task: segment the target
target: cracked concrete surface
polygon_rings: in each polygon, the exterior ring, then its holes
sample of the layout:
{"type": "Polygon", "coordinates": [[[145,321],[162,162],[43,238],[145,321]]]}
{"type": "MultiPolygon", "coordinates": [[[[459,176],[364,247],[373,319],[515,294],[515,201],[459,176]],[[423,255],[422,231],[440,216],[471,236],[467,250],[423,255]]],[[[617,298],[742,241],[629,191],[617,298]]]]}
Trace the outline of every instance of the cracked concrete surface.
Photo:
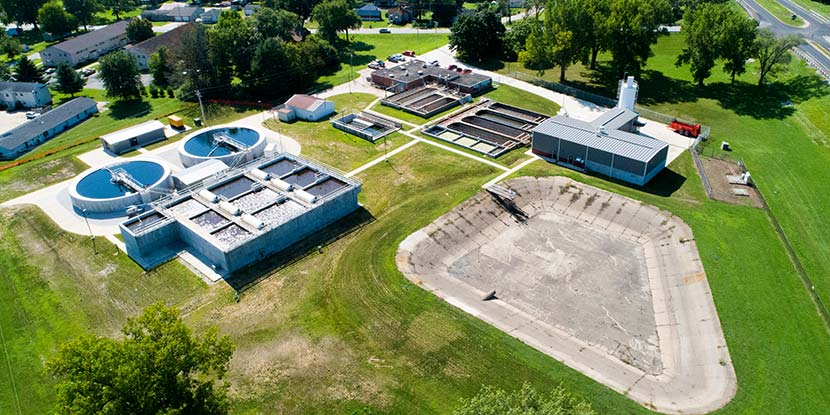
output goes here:
{"type": "Polygon", "coordinates": [[[732,399],[738,385],[691,229],[672,213],[564,178],[521,178],[506,181],[505,185],[518,193],[515,204],[527,216],[524,222],[500,207],[488,193],[483,191],[402,242],[397,255],[397,264],[407,278],[439,297],[651,409],[667,413],[706,413],[721,407],[732,399]],[[497,300],[483,301],[483,296],[495,289],[497,300]]]}

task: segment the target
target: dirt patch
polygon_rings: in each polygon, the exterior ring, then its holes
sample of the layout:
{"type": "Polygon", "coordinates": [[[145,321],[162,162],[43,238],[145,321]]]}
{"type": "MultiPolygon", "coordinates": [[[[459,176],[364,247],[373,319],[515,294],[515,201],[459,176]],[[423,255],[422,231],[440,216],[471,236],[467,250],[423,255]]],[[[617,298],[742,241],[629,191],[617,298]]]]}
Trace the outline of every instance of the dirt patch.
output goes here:
{"type": "Polygon", "coordinates": [[[750,185],[730,184],[727,179],[727,175],[740,175],[745,171],[742,167],[735,163],[728,161],[715,158],[700,157],[702,164],[713,191],[714,199],[732,204],[744,206],[750,206],[761,208],[762,204],[756,188],[750,185]],[[732,189],[742,189],[749,193],[749,196],[739,196],[733,193],[732,189]]]}

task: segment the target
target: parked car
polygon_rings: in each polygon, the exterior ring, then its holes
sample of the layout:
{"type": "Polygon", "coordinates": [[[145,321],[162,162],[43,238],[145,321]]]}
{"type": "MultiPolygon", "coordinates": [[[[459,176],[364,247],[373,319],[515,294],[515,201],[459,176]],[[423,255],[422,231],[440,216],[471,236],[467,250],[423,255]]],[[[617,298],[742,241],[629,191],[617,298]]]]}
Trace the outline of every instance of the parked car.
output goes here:
{"type": "Polygon", "coordinates": [[[387,34],[391,33],[391,30],[388,28],[381,28],[379,31],[379,33],[383,34],[387,34]]]}
{"type": "Polygon", "coordinates": [[[439,65],[439,61],[435,60],[431,62],[430,61],[429,65],[434,67],[438,67],[439,65]]]}
{"type": "Polygon", "coordinates": [[[395,54],[393,55],[392,55],[387,58],[389,61],[394,63],[401,62],[405,61],[405,58],[400,54],[395,54]]]}
{"type": "Polygon", "coordinates": [[[415,52],[411,50],[406,50],[402,52],[402,55],[409,57],[415,57],[415,52]]]}
{"type": "Polygon", "coordinates": [[[375,60],[374,63],[375,63],[381,68],[385,68],[385,62],[381,60],[375,60]]]}
{"type": "Polygon", "coordinates": [[[468,68],[462,71],[462,74],[468,74],[472,73],[472,70],[468,68]]]}
{"type": "Polygon", "coordinates": [[[453,64],[449,66],[448,69],[452,71],[452,70],[456,70],[458,68],[457,65],[453,64]]]}
{"type": "Polygon", "coordinates": [[[378,69],[382,68],[376,63],[378,62],[374,61],[368,64],[368,68],[373,69],[378,69]]]}
{"type": "Polygon", "coordinates": [[[26,112],[26,118],[30,120],[35,118],[39,116],[40,114],[37,113],[32,111],[28,111],[30,112],[26,112]]]}

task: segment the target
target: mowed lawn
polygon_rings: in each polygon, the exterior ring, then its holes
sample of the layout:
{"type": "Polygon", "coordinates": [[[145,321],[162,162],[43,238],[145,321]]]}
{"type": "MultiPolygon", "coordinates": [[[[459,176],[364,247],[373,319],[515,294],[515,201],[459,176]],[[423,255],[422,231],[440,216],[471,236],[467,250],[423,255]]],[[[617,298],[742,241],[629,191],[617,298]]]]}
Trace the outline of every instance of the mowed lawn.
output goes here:
{"type": "Polygon", "coordinates": [[[390,151],[407,142],[411,139],[397,132],[391,134],[373,143],[367,140],[334,128],[329,121],[333,118],[338,118],[353,113],[359,113],[372,103],[377,97],[373,95],[364,93],[334,95],[331,99],[335,105],[336,113],[326,119],[316,122],[298,121],[287,123],[274,119],[266,121],[265,125],[270,129],[297,140],[301,146],[301,154],[323,162],[346,172],[353,170],[374,159],[383,156],[384,152],[390,151]]]}

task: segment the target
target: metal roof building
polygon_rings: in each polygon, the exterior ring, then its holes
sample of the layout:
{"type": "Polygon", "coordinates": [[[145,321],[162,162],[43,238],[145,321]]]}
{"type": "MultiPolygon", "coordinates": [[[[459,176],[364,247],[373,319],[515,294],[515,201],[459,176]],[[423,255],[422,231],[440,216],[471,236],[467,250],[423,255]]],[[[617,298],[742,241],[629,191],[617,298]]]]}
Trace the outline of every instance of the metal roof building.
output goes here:
{"type": "Polygon", "coordinates": [[[607,111],[590,123],[595,127],[604,127],[609,130],[620,130],[635,133],[641,124],[637,120],[639,115],[635,112],[624,108],[616,107],[607,111]]]}
{"type": "Polygon", "coordinates": [[[101,136],[102,145],[106,149],[116,154],[121,154],[129,150],[163,140],[166,138],[164,131],[165,125],[157,120],[152,120],[133,126],[108,134],[101,136]]]}
{"type": "Polygon", "coordinates": [[[98,59],[101,55],[124,46],[129,42],[126,31],[129,20],[123,20],[49,47],[41,52],[42,61],[44,66],[55,66],[64,62],[71,66],[75,66],[81,63],[98,59]]]}
{"type": "Polygon", "coordinates": [[[0,135],[0,159],[13,159],[27,152],[64,131],[82,122],[98,111],[96,101],[86,97],[78,97],[51,110],[44,113],[38,117],[0,135]]]}
{"type": "Polygon", "coordinates": [[[664,142],[648,137],[616,129],[610,129],[597,122],[601,117],[591,123],[559,115],[543,122],[533,130],[533,153],[552,160],[563,165],[581,170],[594,172],[639,185],[644,185],[665,167],[669,145],[664,142]]]}

